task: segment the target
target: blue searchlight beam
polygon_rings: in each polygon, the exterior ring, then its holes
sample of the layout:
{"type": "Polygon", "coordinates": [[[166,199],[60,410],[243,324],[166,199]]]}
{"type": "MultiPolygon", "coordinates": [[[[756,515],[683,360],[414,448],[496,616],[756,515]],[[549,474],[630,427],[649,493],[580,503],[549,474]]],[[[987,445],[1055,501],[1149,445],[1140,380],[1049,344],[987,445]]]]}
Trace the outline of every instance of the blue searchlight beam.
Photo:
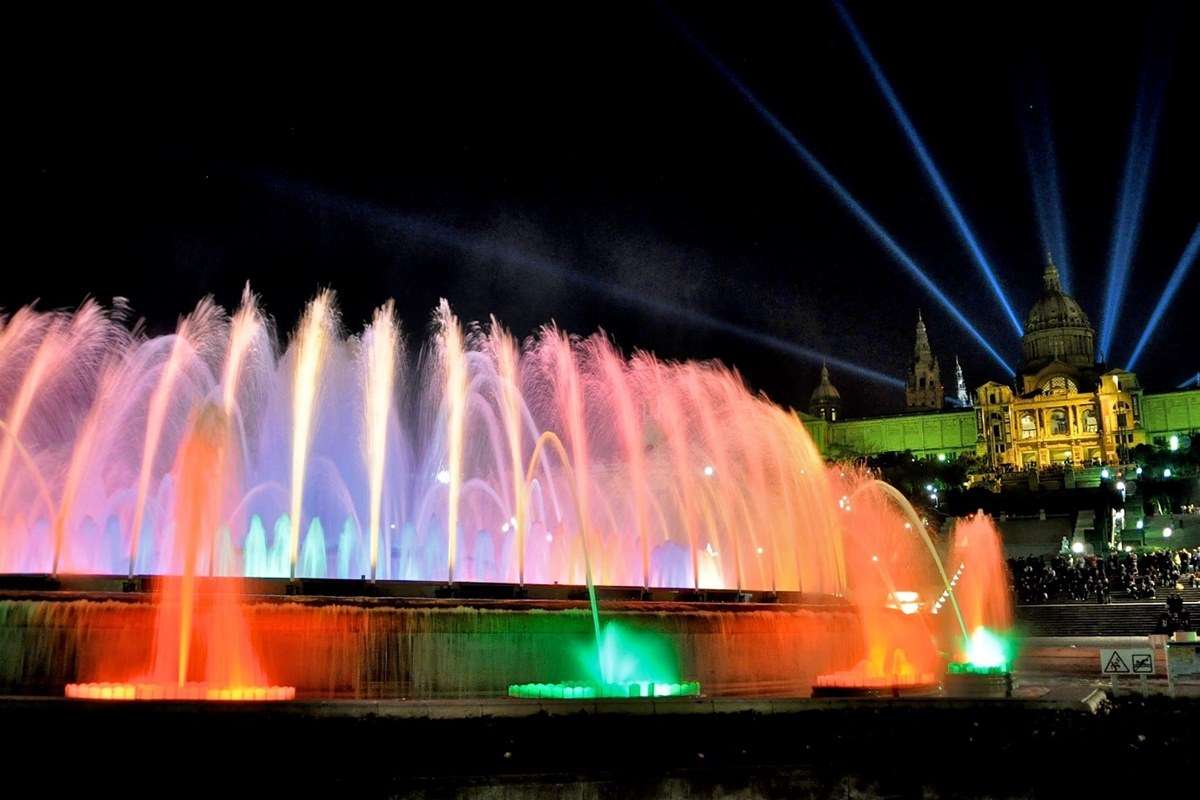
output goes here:
{"type": "Polygon", "coordinates": [[[1170,304],[1183,282],[1200,252],[1200,224],[1198,224],[1185,248],[1148,320],[1146,325],[1127,363],[1126,370],[1133,371],[1142,352],[1151,338],[1170,304]]]}
{"type": "Polygon", "coordinates": [[[628,305],[704,328],[728,334],[798,359],[814,363],[825,363],[869,381],[901,389],[905,384],[902,379],[833,355],[821,352],[717,317],[653,298],[643,293],[571,270],[519,250],[416,215],[404,214],[351,197],[321,190],[309,185],[281,178],[258,176],[258,182],[279,194],[348,215],[362,216],[382,228],[452,249],[479,259],[501,261],[537,274],[556,276],[584,289],[602,294],[628,305]]]}
{"type": "Polygon", "coordinates": [[[1023,337],[1024,329],[1000,284],[994,270],[961,210],[894,90],[846,8],[840,0],[834,0],[834,6],[846,27],[877,85],[907,138],[917,158],[938,195],[943,207],[953,222],[963,242],[972,256],[1011,323],[1018,337],[1023,337]]]}
{"type": "Polygon", "coordinates": [[[793,151],[826,185],[841,202],[877,240],[881,245],[950,314],[1010,376],[1016,373],[983,335],[874,218],[774,114],[767,109],[741,80],[680,22],[672,17],[672,21],[681,34],[742,97],[761,118],[768,123],[793,151]]]}

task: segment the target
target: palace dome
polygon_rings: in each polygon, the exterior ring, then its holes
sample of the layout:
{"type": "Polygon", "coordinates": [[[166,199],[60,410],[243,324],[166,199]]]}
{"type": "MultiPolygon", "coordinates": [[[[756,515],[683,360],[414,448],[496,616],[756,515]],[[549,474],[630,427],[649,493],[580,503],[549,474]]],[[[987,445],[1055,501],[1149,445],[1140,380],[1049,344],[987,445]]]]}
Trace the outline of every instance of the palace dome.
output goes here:
{"type": "Polygon", "coordinates": [[[1094,331],[1086,314],[1075,300],[1062,290],[1057,269],[1052,261],[1048,261],[1043,277],[1044,283],[1043,291],[1028,313],[1022,345],[1025,367],[1022,372],[1034,372],[1052,361],[1056,360],[1080,369],[1091,369],[1095,363],[1094,331]]]}

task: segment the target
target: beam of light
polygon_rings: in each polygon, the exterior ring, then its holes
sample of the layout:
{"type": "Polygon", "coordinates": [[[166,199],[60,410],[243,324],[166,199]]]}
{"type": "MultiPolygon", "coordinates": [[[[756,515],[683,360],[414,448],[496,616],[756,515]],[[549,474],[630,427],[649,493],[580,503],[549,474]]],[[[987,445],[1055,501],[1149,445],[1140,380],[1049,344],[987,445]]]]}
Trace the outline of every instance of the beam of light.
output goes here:
{"type": "Polygon", "coordinates": [[[1133,371],[1143,350],[1151,338],[1170,304],[1200,252],[1200,224],[1198,224],[1185,248],[1148,320],[1146,325],[1127,363],[1126,370],[1133,371]]]}
{"type": "Polygon", "coordinates": [[[892,112],[908,140],[917,158],[938,195],[944,209],[956,227],[961,238],[985,278],[1019,338],[1023,336],[1024,329],[1000,284],[995,272],[955,199],[890,83],[843,3],[839,0],[834,0],[834,6],[842,20],[892,112]]]}
{"type": "Polygon", "coordinates": [[[1147,71],[1142,77],[1139,87],[1126,161],[1121,181],[1119,198],[1110,247],[1099,347],[1098,359],[1104,362],[1108,358],[1118,322],[1133,255],[1137,245],[1146,190],[1150,173],[1165,81],[1160,77],[1147,71]]]}
{"type": "Polygon", "coordinates": [[[902,379],[833,355],[799,345],[745,326],[648,296],[644,293],[586,275],[516,249],[422,217],[397,212],[356,199],[319,190],[312,187],[281,179],[260,177],[258,181],[274,191],[292,198],[299,197],[325,208],[368,218],[372,223],[405,235],[459,251],[477,259],[500,261],[538,275],[560,278],[578,287],[606,296],[623,304],[699,327],[733,336],[810,363],[825,363],[869,381],[897,388],[906,385],[902,379]]]}
{"type": "Polygon", "coordinates": [[[1044,99],[1040,97],[1034,105],[1037,117],[1033,122],[1025,122],[1022,127],[1026,158],[1036,216],[1043,250],[1049,255],[1057,267],[1063,291],[1067,294],[1072,294],[1069,250],[1057,166],[1056,152],[1051,123],[1044,99]]]}
{"type": "Polygon", "coordinates": [[[772,112],[764,106],[738,76],[714,55],[680,21],[671,18],[680,33],[743,98],[760,117],[769,124],[803,162],[807,165],[884,248],[952,316],[1009,375],[1016,374],[1006,361],[949,298],[901,247],[882,226],[772,112]]]}
{"type": "Polygon", "coordinates": [[[1196,388],[1200,388],[1200,372],[1198,372],[1185,380],[1176,387],[1177,389],[1196,388]]]}

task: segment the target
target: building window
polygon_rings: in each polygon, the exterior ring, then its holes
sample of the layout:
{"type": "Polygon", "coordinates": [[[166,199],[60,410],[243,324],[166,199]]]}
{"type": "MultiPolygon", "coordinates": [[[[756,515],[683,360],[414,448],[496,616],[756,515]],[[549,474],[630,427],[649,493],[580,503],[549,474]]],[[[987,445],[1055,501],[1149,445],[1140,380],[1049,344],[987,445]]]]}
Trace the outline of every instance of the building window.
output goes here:
{"type": "Polygon", "coordinates": [[[997,401],[995,393],[991,393],[990,395],[989,393],[989,400],[990,404],[996,404],[997,401]]]}
{"type": "Polygon", "coordinates": [[[1098,425],[1096,413],[1093,408],[1085,408],[1082,413],[1082,419],[1083,429],[1085,433],[1096,433],[1098,430],[1098,425]]]}
{"type": "Polygon", "coordinates": [[[1066,435],[1068,431],[1067,415],[1065,409],[1054,409],[1051,413],[1051,435],[1066,435]]]}
{"type": "Polygon", "coordinates": [[[1036,437],[1036,421],[1033,413],[1025,413],[1020,417],[1021,439],[1032,439],[1036,437]]]}
{"type": "Polygon", "coordinates": [[[1042,387],[1042,395],[1063,395],[1076,393],[1077,389],[1075,383],[1068,378],[1061,376],[1050,378],[1042,387]]]}

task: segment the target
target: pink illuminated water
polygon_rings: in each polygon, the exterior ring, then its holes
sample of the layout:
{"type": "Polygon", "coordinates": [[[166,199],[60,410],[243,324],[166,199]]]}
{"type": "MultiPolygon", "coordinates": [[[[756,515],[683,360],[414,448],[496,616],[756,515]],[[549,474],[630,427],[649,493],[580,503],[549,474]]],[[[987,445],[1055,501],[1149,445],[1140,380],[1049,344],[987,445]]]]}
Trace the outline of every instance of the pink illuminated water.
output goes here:
{"type": "Polygon", "coordinates": [[[151,337],[126,325],[122,308],[109,313],[90,303],[73,314],[22,309],[5,322],[0,338],[0,571],[122,573],[174,573],[179,449],[190,414],[208,402],[228,415],[236,469],[221,479],[230,501],[195,569],[200,574],[583,584],[585,535],[597,584],[772,590],[845,594],[847,516],[836,504],[841,492],[797,416],[748,390],[736,373],[716,363],[665,362],[644,351],[624,357],[602,333],[579,339],[551,326],[520,343],[498,324],[463,324],[444,302],[436,311],[430,340],[407,351],[389,305],[359,334],[343,333],[331,292],[318,295],[283,348],[249,292],[233,315],[205,300],[168,336],[151,337]]]}

